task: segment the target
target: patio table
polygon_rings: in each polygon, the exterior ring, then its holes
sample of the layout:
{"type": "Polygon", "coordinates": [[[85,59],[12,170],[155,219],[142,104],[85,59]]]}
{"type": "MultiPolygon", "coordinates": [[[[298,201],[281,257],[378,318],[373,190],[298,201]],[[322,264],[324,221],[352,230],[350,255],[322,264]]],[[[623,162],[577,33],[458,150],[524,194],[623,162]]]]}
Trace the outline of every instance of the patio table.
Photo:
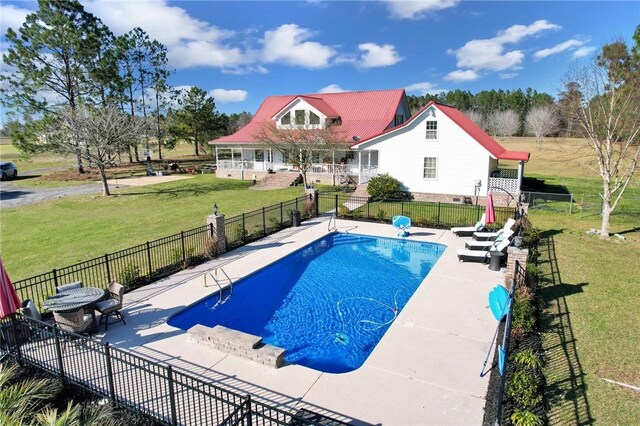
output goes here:
{"type": "MultiPolygon", "coordinates": [[[[53,312],[64,312],[75,311],[82,308],[91,307],[104,298],[106,293],[104,289],[92,287],[83,287],[59,293],[48,298],[42,302],[43,309],[53,312]]],[[[91,308],[91,312],[94,328],[97,329],[95,310],[91,308]]]]}

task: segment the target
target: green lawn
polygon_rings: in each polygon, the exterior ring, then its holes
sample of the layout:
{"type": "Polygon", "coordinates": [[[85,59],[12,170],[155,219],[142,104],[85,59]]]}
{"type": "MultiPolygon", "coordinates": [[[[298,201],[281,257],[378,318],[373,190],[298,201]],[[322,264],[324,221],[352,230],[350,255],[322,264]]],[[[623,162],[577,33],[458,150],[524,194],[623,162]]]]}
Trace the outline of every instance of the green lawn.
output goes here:
{"type": "Polygon", "coordinates": [[[599,198],[601,183],[596,173],[584,166],[585,154],[575,155],[579,141],[560,141],[537,147],[530,140],[515,140],[502,143],[509,149],[530,150],[532,154],[531,161],[525,166],[525,175],[543,179],[550,185],[565,185],[574,195],[575,202],[572,214],[533,210],[529,215],[534,225],[544,231],[553,246],[542,245],[543,298],[545,306],[545,315],[543,321],[543,343],[546,353],[545,373],[547,382],[546,394],[551,403],[549,418],[551,424],[581,424],[628,425],[637,424],[640,417],[640,393],[606,382],[604,378],[640,387],[640,358],[638,350],[640,339],[640,275],[638,271],[638,255],[640,251],[640,183],[637,178],[611,219],[611,232],[623,234],[625,241],[614,238],[606,242],[585,233],[588,229],[600,227],[599,198]]]}
{"type": "Polygon", "coordinates": [[[59,267],[68,265],[184,230],[205,224],[205,217],[211,213],[213,202],[217,203],[221,213],[230,216],[293,198],[303,193],[301,188],[288,188],[279,190],[263,191],[246,190],[251,182],[217,178],[212,175],[197,175],[193,178],[169,183],[128,189],[110,197],[103,197],[98,195],[71,197],[52,202],[1,210],[1,227],[3,260],[13,280],[18,280],[59,267]]]}

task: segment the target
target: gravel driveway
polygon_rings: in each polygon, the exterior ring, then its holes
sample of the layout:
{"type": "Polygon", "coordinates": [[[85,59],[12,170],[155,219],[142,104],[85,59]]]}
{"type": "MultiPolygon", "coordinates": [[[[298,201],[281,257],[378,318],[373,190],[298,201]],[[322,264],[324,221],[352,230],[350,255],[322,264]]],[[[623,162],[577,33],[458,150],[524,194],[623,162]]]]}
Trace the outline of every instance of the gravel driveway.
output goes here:
{"type": "Polygon", "coordinates": [[[0,208],[6,208],[17,207],[47,201],[58,199],[64,197],[76,195],[80,195],[100,192],[102,188],[101,184],[97,183],[66,187],[50,188],[20,187],[19,181],[9,182],[5,181],[0,184],[0,208]]]}

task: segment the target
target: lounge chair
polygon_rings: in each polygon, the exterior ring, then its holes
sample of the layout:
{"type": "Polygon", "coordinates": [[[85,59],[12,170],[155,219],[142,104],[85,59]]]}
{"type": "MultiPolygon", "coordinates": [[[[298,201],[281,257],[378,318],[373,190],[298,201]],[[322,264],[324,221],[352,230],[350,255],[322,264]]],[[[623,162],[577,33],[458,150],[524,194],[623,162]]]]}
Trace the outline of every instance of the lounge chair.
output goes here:
{"type": "Polygon", "coordinates": [[[484,263],[490,259],[490,254],[493,252],[504,252],[511,242],[508,238],[504,238],[498,245],[491,247],[489,251],[472,250],[462,249],[457,251],[457,255],[460,262],[464,261],[467,262],[480,262],[484,263]]]}
{"type": "MultiPolygon", "coordinates": [[[[499,235],[498,231],[494,232],[474,232],[472,236],[474,240],[483,241],[491,240],[495,240],[499,235]]],[[[507,230],[511,229],[516,222],[513,218],[509,218],[505,224],[502,229],[506,231],[507,230]]]]}
{"type": "Polygon", "coordinates": [[[474,226],[462,227],[454,227],[450,230],[459,237],[470,236],[475,232],[482,231],[486,225],[485,220],[487,214],[483,213],[480,219],[474,226]]]}
{"type": "Polygon", "coordinates": [[[95,307],[96,311],[101,312],[100,325],[104,320],[105,326],[105,332],[108,328],[109,323],[108,319],[110,315],[115,315],[118,319],[112,323],[115,323],[121,321],[126,324],[123,316],[120,311],[122,309],[123,295],[125,290],[124,286],[116,282],[109,283],[108,290],[110,295],[109,299],[98,303],[95,307]]]}
{"type": "Polygon", "coordinates": [[[479,241],[472,240],[465,243],[465,248],[469,250],[478,250],[487,251],[491,249],[491,247],[496,246],[504,239],[510,239],[514,233],[512,229],[506,230],[502,229],[498,231],[498,236],[495,240],[479,241]]]}

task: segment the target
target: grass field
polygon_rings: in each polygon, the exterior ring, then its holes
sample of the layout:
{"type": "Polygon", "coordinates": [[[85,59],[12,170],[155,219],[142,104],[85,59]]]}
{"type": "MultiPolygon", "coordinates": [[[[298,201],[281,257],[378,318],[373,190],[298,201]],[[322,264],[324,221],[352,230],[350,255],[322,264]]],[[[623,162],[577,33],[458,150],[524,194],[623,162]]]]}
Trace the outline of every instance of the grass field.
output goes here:
{"type": "Polygon", "coordinates": [[[549,415],[551,424],[579,424],[630,425],[637,424],[640,417],[640,393],[605,381],[604,378],[640,387],[640,358],[638,350],[640,339],[640,277],[637,266],[640,249],[640,191],[638,179],[629,188],[618,211],[613,213],[610,232],[623,234],[625,241],[614,238],[606,242],[586,234],[586,230],[600,227],[598,195],[601,191],[601,183],[595,172],[582,166],[583,154],[577,154],[580,141],[559,141],[545,144],[539,149],[533,141],[520,139],[501,142],[507,149],[530,150],[532,158],[525,168],[525,175],[541,178],[551,185],[565,185],[569,191],[574,193],[576,201],[587,199],[596,204],[587,216],[576,209],[573,214],[531,210],[529,219],[544,232],[549,244],[543,246],[542,261],[543,283],[542,294],[545,305],[545,317],[543,323],[543,337],[547,363],[545,369],[547,384],[546,393],[552,403],[549,415]]]}
{"type": "Polygon", "coordinates": [[[13,279],[16,280],[74,263],[204,224],[206,215],[210,214],[214,201],[219,205],[220,213],[228,216],[293,198],[302,192],[301,188],[291,188],[269,191],[247,191],[250,182],[216,178],[212,175],[196,175],[191,179],[125,190],[111,197],[103,197],[99,195],[71,197],[52,202],[1,210],[2,220],[0,226],[3,260],[13,279]]]}

